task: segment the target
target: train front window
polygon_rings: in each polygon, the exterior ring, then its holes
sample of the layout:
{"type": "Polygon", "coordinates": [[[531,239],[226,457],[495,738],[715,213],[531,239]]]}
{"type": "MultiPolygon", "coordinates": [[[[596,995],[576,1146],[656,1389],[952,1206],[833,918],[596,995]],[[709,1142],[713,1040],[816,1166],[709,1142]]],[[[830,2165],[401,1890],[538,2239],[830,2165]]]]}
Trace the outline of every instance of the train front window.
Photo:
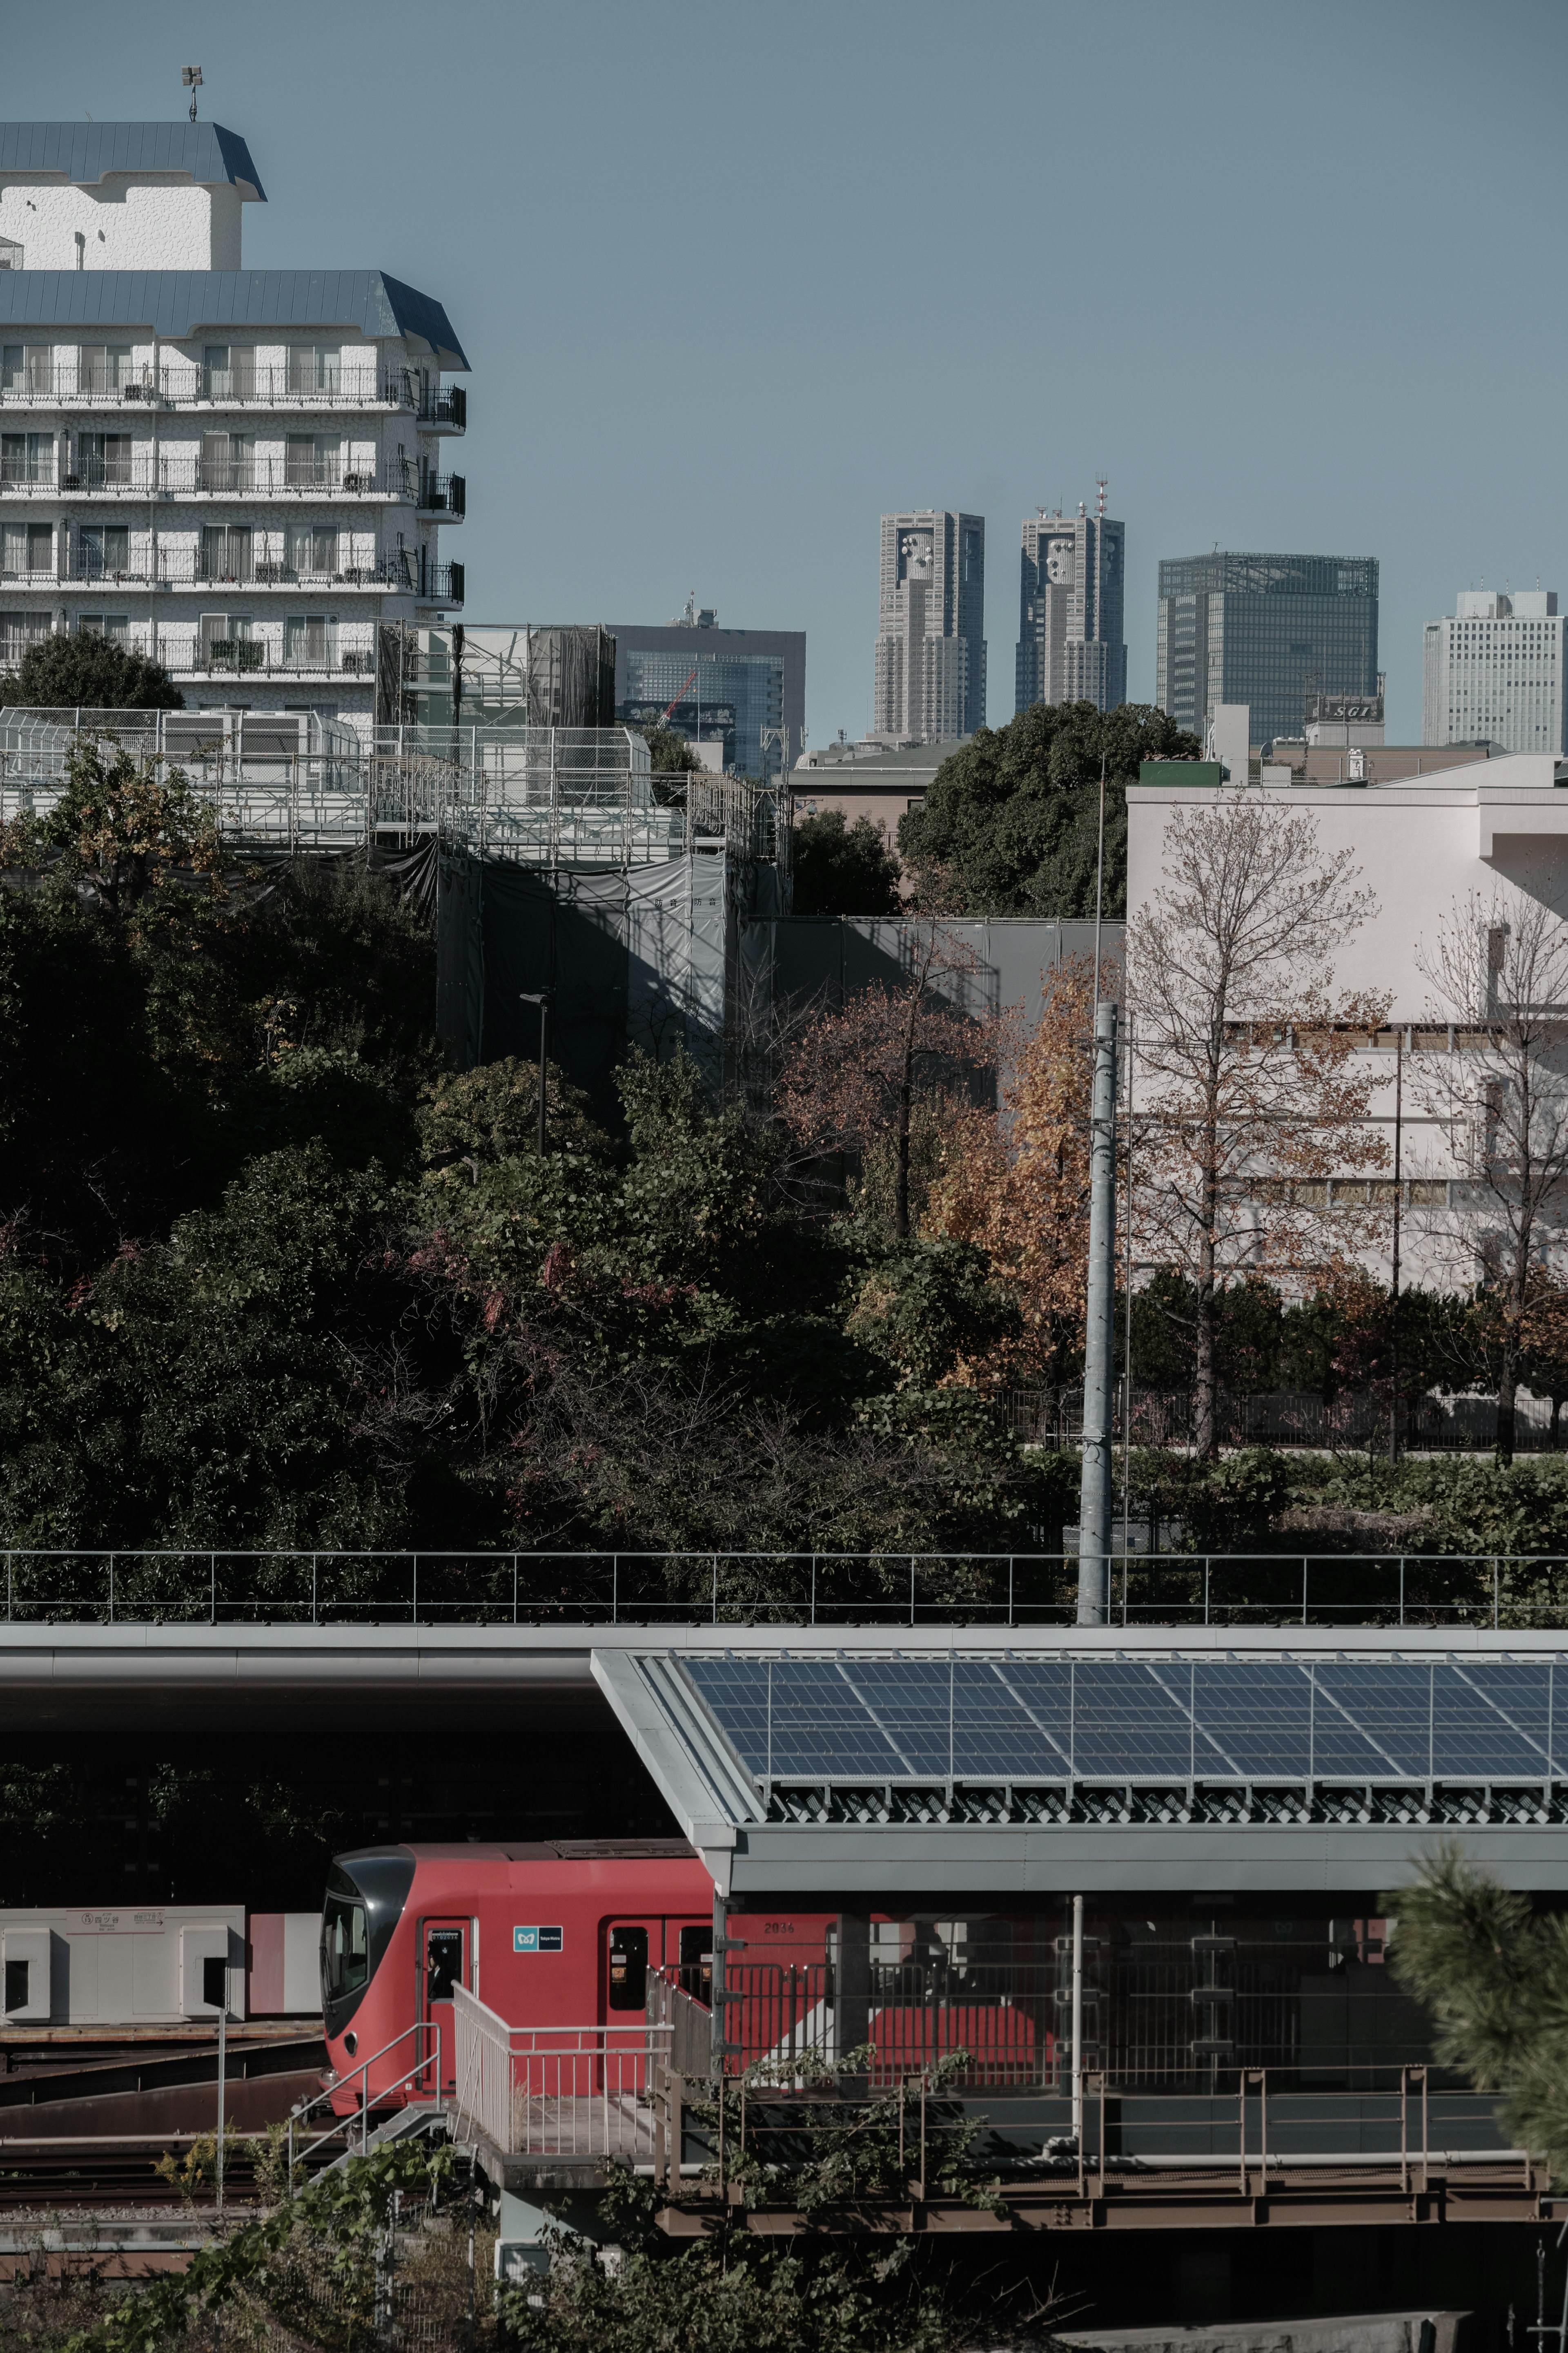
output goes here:
{"type": "Polygon", "coordinates": [[[327,1996],[331,2000],[362,1989],[367,1981],[369,1970],[365,1905],[362,1903],[330,1893],[325,1899],[322,1937],[327,1996]]]}

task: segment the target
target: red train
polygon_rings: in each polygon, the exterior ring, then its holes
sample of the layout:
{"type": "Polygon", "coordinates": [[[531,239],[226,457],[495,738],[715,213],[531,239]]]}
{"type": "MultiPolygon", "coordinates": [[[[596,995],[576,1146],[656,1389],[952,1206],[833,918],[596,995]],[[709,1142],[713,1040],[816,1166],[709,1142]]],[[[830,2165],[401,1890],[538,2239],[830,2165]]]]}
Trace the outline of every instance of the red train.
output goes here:
{"type": "Polygon", "coordinates": [[[422,2021],[440,2030],[444,2075],[452,2079],[452,1986],[460,1983],[512,2027],[578,2027],[641,2021],[649,1968],[679,1967],[694,1992],[701,1992],[712,1942],[712,1880],[681,1841],[641,1840],[519,1844],[391,1845],[356,1850],[335,1858],[329,1875],[321,1936],[324,2027],[330,2065],[345,2079],[384,2051],[389,2054],[368,2080],[371,2096],[392,2085],[416,2061],[410,2030],[422,2021]]]}
{"type": "MultiPolygon", "coordinates": [[[[639,1840],[497,1845],[391,1845],[356,1850],[334,1859],[324,1903],[321,1955],[325,2039],[345,2107],[390,2093],[433,2048],[433,2028],[440,2031],[443,2078],[452,2085],[455,2045],[452,1988],[460,1983],[512,2029],[636,2028],[644,2020],[649,1971],[668,1969],[700,2000],[710,1992],[714,1888],[706,1869],[682,1841],[639,1840]]],[[[1055,2042],[1037,2004],[1016,1998],[991,1971],[967,1974],[963,1991],[945,1986],[938,2001],[920,1926],[879,1913],[869,1922],[879,1963],[855,2024],[890,2081],[958,2044],[986,2054],[985,2072],[999,2082],[1031,2075],[1055,2042]]],[[[748,1912],[731,1915],[726,2033],[740,2063],[829,2043],[834,1915],[748,1912]]]]}

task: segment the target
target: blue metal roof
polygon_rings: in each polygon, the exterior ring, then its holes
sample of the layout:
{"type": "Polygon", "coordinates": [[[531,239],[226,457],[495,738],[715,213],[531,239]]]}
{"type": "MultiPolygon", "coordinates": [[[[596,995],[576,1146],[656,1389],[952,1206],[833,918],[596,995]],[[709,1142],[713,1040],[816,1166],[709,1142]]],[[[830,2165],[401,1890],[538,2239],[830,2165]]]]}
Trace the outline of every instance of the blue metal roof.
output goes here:
{"type": "Polygon", "coordinates": [[[416,337],[429,343],[443,364],[466,370],[469,365],[441,304],[382,271],[0,271],[0,327],[142,328],[175,341],[208,329],[353,327],[372,338],[416,337]]]}
{"type": "Polygon", "coordinates": [[[0,175],[61,173],[71,183],[92,185],[111,173],[187,173],[196,183],[248,185],[262,202],[266,200],[245,139],[214,121],[170,122],[0,122],[0,175]]]}

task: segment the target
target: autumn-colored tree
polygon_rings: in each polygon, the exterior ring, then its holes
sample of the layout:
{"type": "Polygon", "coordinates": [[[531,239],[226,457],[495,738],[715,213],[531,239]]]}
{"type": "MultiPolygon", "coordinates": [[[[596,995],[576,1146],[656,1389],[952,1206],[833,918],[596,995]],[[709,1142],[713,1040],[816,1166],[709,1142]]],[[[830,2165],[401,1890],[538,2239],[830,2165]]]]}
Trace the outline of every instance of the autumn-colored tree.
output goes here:
{"type": "MultiPolygon", "coordinates": [[[[1009,1117],[971,1109],[952,1118],[924,1221],[928,1232],[978,1243],[1017,1301],[1022,1330],[1006,1369],[1055,1385],[1063,1376],[1063,1361],[1081,1345],[1086,1296],[1089,1177],[1089,1130],[1091,1065],[1086,1043],[1092,1029],[1093,960],[1075,956],[1044,976],[1040,1018],[1018,1048],[1003,1099],[1009,1117]]],[[[1114,995],[1116,976],[1107,966],[1101,988],[1114,995]]]]}
{"type": "Polygon", "coordinates": [[[1454,1175],[1447,1204],[1424,1220],[1467,1284],[1480,1271],[1500,1309],[1497,1453],[1501,1462],[1512,1461],[1518,1387],[1523,1377],[1524,1321],[1545,1250],[1563,1241],[1568,1198],[1568,927],[1553,907],[1553,878],[1542,875],[1455,903],[1416,960],[1432,990],[1430,1018],[1446,1029],[1447,1050],[1413,1055],[1408,1084],[1447,1136],[1454,1175]]]}
{"type": "Polygon", "coordinates": [[[904,975],[896,984],[875,982],[848,997],[840,1011],[824,1011],[795,1038],[783,1057],[777,1093],[778,1109],[798,1146],[813,1155],[849,1151],[864,1155],[885,1145],[890,1154],[893,1174],[890,1223],[897,1240],[910,1238],[911,1136],[919,1111],[956,1092],[966,1075],[992,1065],[997,1057],[999,1023],[984,1004],[980,959],[967,944],[933,918],[908,927],[904,975]],[[960,1008],[973,1002],[974,1014],[960,1008]]]}
{"type": "Polygon", "coordinates": [[[1131,1205],[1139,1259],[1175,1268],[1191,1286],[1195,1447],[1201,1460],[1218,1453],[1216,1303],[1226,1282],[1252,1274],[1296,1290],[1312,1287],[1376,1231],[1376,1220],[1336,1206],[1330,1179],[1381,1167],[1387,1148],[1365,1123],[1380,1078],[1357,1053],[1386,1015],[1386,999],[1333,992],[1332,955],[1376,910],[1348,852],[1323,853],[1313,818],[1258,792],[1224,793],[1173,816],[1164,833],[1162,881],[1132,915],[1127,935],[1134,1124],[1131,1205]]]}

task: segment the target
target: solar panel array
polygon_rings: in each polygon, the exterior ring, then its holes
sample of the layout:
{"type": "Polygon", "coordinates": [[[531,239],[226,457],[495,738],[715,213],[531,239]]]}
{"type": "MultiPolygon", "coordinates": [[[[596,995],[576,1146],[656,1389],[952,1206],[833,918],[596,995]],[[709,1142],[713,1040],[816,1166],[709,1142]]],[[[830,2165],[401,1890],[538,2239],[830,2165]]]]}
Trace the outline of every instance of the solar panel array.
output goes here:
{"type": "Polygon", "coordinates": [[[1553,1741],[1568,1736],[1568,1661],[1449,1658],[1428,1661],[1035,1659],[999,1656],[947,1660],[687,1658],[683,1665],[691,1684],[757,1780],[1160,1779],[1542,1780],[1563,1774],[1553,1741]],[[1555,1703],[1558,1672],[1564,1672],[1563,1709],[1555,1703]]]}

